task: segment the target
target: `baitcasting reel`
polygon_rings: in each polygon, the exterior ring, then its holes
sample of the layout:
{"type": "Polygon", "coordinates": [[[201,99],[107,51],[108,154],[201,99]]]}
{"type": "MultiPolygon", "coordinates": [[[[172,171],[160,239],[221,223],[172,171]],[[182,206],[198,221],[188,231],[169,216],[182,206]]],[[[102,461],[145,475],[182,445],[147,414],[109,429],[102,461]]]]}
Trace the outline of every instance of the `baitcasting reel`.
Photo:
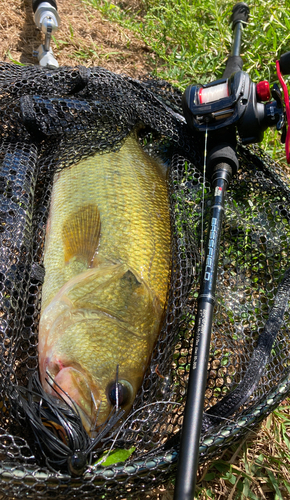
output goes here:
{"type": "Polygon", "coordinates": [[[229,77],[214,81],[205,85],[190,85],[185,91],[183,97],[183,109],[186,120],[191,129],[203,132],[207,129],[209,133],[235,126],[243,145],[262,142],[264,132],[267,128],[276,126],[277,131],[282,131],[281,142],[286,144],[286,158],[290,164],[289,145],[290,138],[289,133],[290,116],[289,109],[289,99],[286,85],[281,74],[290,74],[290,51],[282,56],[276,64],[278,77],[284,93],[284,102],[278,85],[274,84],[271,90],[268,81],[262,81],[256,84],[252,82],[248,74],[243,71],[238,71],[229,77]],[[288,134],[287,131],[287,120],[288,122],[288,134]],[[272,96],[273,100],[269,101],[272,96]]]}

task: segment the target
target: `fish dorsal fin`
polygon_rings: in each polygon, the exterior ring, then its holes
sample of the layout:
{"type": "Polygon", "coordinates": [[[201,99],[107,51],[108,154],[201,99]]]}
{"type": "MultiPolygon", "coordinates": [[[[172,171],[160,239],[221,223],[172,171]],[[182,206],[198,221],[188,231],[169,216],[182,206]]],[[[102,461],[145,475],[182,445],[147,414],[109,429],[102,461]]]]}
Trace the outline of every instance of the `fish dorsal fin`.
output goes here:
{"type": "Polygon", "coordinates": [[[86,260],[89,266],[93,258],[98,246],[100,238],[101,223],[99,210],[97,205],[90,204],[81,208],[69,217],[63,226],[62,233],[64,248],[64,252],[65,262],[68,263],[72,258],[77,256],[82,260],[86,260]]]}

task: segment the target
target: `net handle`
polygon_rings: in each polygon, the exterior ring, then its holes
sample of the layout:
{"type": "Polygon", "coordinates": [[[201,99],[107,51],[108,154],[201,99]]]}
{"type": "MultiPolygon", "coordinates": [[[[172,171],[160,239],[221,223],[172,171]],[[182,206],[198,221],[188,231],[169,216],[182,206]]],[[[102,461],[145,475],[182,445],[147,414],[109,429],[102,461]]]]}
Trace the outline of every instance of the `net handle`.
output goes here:
{"type": "Polygon", "coordinates": [[[41,3],[46,3],[50,4],[53,8],[57,10],[57,5],[55,0],[32,0],[32,7],[34,14],[41,3]]]}

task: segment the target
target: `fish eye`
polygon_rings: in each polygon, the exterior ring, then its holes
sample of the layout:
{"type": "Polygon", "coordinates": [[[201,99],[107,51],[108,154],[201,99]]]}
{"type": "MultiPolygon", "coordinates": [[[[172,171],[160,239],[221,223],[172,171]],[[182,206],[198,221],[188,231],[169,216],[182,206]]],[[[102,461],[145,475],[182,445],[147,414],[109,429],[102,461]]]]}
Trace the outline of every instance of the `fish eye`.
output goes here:
{"type": "Polygon", "coordinates": [[[118,404],[119,406],[123,406],[127,405],[130,401],[132,397],[133,393],[133,389],[131,384],[128,382],[124,380],[120,380],[117,384],[116,381],[112,382],[108,387],[108,397],[112,405],[116,406],[118,404]]]}
{"type": "Polygon", "coordinates": [[[68,459],[68,466],[70,473],[71,471],[72,476],[77,477],[81,476],[85,470],[87,463],[87,455],[83,452],[79,450],[78,450],[70,457],[68,459]]]}

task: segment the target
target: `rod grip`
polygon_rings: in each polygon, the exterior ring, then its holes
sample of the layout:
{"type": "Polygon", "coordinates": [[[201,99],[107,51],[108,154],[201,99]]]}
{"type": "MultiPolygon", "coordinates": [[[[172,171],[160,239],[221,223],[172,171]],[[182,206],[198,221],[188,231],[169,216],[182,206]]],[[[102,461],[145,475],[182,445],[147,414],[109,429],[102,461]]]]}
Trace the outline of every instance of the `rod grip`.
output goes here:
{"type": "Polygon", "coordinates": [[[51,6],[57,10],[57,5],[55,0],[32,0],[32,8],[34,13],[35,13],[40,4],[45,2],[46,3],[50,4],[51,6]]]}
{"type": "Polygon", "coordinates": [[[247,23],[249,18],[249,12],[250,12],[249,8],[247,4],[243,2],[238,2],[233,8],[231,17],[230,21],[232,22],[232,28],[233,30],[236,24],[236,23],[240,22],[247,23]]]}
{"type": "Polygon", "coordinates": [[[290,51],[281,56],[279,61],[280,67],[280,71],[281,71],[283,75],[290,75],[290,51]]]}
{"type": "Polygon", "coordinates": [[[230,57],[229,55],[227,62],[226,67],[223,74],[223,78],[229,78],[232,74],[242,70],[243,66],[243,61],[241,57],[239,56],[231,55],[230,57]]]}

